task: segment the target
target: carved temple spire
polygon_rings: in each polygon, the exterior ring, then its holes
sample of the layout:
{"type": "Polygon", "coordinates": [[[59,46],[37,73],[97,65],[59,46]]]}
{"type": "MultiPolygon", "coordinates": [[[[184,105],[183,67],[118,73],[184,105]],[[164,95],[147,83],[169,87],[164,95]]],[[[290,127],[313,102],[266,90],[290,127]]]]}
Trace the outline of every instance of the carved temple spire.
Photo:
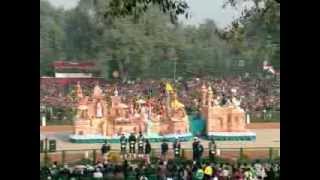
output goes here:
{"type": "Polygon", "coordinates": [[[207,89],[206,85],[204,83],[201,88],[202,100],[201,98],[202,104],[202,106],[205,106],[207,102],[207,98],[206,100],[208,90],[207,89]]]}
{"type": "Polygon", "coordinates": [[[208,100],[207,100],[209,108],[210,107],[212,107],[213,103],[212,104],[213,98],[213,92],[211,86],[209,86],[208,91],[208,100]]]}
{"type": "Polygon", "coordinates": [[[76,97],[79,98],[83,98],[83,93],[80,83],[80,81],[78,81],[76,87],[76,97]]]}
{"type": "Polygon", "coordinates": [[[100,99],[102,96],[102,90],[98,84],[96,84],[93,91],[92,97],[96,99],[100,99]]]}

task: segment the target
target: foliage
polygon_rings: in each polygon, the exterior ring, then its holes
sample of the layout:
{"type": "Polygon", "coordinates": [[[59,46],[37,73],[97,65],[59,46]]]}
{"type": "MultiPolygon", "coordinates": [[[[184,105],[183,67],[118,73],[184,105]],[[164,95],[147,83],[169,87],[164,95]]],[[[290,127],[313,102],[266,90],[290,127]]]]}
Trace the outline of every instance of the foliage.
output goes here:
{"type": "Polygon", "coordinates": [[[83,61],[91,60],[97,63],[102,76],[107,79],[113,79],[112,72],[118,71],[122,81],[138,79],[150,79],[173,78],[174,68],[176,66],[176,77],[181,76],[187,79],[191,77],[208,75],[217,76],[240,74],[247,72],[255,73],[261,71],[261,65],[264,60],[269,60],[277,70],[280,66],[280,51],[279,42],[280,20],[279,5],[271,0],[267,0],[263,9],[256,8],[246,11],[242,17],[236,20],[234,24],[228,29],[224,30],[217,27],[214,21],[208,20],[198,26],[188,26],[176,21],[172,24],[172,15],[185,14],[188,8],[184,1],[158,0],[125,1],[113,0],[81,0],[76,8],[67,10],[53,8],[46,0],[40,0],[40,53],[41,75],[53,75],[53,70],[48,66],[52,61],[61,59],[83,61]],[[239,60],[245,60],[245,67],[239,67],[238,65],[239,60]]]}
{"type": "Polygon", "coordinates": [[[169,13],[171,18],[172,22],[176,22],[177,20],[177,16],[183,14],[188,18],[189,17],[188,8],[189,8],[187,3],[183,0],[109,0],[108,3],[109,1],[106,11],[104,15],[107,17],[121,17],[132,16],[136,19],[140,17],[145,12],[153,6],[156,5],[158,6],[161,12],[165,13],[169,13]]]}
{"type": "Polygon", "coordinates": [[[241,16],[233,22],[229,30],[221,34],[232,45],[235,52],[245,59],[249,60],[249,64],[253,67],[261,67],[265,60],[269,61],[276,69],[280,69],[280,3],[274,0],[242,0],[244,1],[227,0],[225,5],[230,5],[233,7],[238,8],[244,3],[253,2],[252,8],[245,8],[243,11],[241,16]]]}

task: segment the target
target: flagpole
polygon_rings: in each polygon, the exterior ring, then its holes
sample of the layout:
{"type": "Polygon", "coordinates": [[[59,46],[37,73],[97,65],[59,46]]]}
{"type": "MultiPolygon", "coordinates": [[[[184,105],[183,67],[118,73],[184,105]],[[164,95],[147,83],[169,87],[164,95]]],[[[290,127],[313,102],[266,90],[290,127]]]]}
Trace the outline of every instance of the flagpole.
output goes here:
{"type": "Polygon", "coordinates": [[[174,78],[174,85],[176,81],[176,58],[174,58],[174,75],[173,80],[174,78]]]}

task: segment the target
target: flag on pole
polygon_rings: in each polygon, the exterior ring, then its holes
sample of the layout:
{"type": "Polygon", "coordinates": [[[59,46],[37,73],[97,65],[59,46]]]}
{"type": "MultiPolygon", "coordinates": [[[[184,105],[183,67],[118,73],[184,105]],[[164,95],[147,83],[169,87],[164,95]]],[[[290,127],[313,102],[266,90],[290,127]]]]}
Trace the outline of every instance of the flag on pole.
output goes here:
{"type": "Polygon", "coordinates": [[[268,62],[266,61],[264,61],[263,66],[263,70],[265,70],[273,74],[276,74],[276,72],[272,65],[268,65],[268,62]]]}
{"type": "Polygon", "coordinates": [[[167,92],[173,92],[173,88],[170,83],[166,83],[166,87],[165,88],[167,92]]]}

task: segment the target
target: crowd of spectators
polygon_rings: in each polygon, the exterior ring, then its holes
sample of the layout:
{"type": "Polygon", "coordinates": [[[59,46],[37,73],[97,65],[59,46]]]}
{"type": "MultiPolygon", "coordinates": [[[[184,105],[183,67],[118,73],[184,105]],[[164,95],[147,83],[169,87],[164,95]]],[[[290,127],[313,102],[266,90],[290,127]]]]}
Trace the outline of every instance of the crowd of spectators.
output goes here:
{"type": "MultiPolygon", "coordinates": [[[[209,78],[194,78],[190,80],[180,80],[175,83],[179,99],[188,108],[193,108],[200,103],[201,95],[201,86],[204,84],[210,84],[213,89],[216,96],[226,95],[224,96],[231,98],[232,95],[241,100],[241,107],[248,112],[262,111],[267,110],[280,111],[280,82],[279,78],[263,78],[239,76],[231,77],[211,79],[209,78]]],[[[123,96],[125,101],[129,102],[134,98],[136,99],[149,96],[158,97],[162,94],[164,81],[157,80],[131,81],[124,83],[113,83],[101,80],[98,81],[99,85],[108,96],[114,94],[114,90],[117,89],[119,95],[123,96]]],[[[41,79],[40,90],[40,102],[48,106],[71,107],[75,105],[72,97],[72,93],[78,80],[74,80],[64,84],[53,79],[41,79]]],[[[84,93],[88,95],[92,92],[93,88],[97,83],[97,79],[87,79],[80,81],[84,93]]]]}
{"type": "Polygon", "coordinates": [[[263,162],[257,161],[250,163],[216,163],[208,161],[204,163],[194,163],[191,161],[178,161],[171,159],[167,161],[158,161],[148,164],[143,162],[132,164],[125,160],[122,164],[103,162],[98,162],[94,165],[84,164],[86,165],[78,165],[70,167],[66,164],[60,167],[56,162],[50,167],[42,167],[40,170],[40,178],[43,179],[109,179],[118,180],[122,179],[135,180],[174,180],[242,180],[276,180],[280,179],[280,162],[263,162]]]}
{"type": "Polygon", "coordinates": [[[272,110],[280,110],[280,80],[276,78],[257,78],[236,76],[232,77],[209,79],[203,79],[201,80],[197,78],[189,81],[181,82],[182,91],[180,97],[183,97],[183,101],[191,106],[194,103],[194,99],[200,102],[200,94],[201,87],[203,83],[210,84],[213,89],[216,96],[220,96],[224,95],[227,97],[235,96],[239,99],[241,99],[241,107],[247,111],[251,112],[255,111],[272,110]],[[199,93],[194,93],[197,91],[199,93]]]}

